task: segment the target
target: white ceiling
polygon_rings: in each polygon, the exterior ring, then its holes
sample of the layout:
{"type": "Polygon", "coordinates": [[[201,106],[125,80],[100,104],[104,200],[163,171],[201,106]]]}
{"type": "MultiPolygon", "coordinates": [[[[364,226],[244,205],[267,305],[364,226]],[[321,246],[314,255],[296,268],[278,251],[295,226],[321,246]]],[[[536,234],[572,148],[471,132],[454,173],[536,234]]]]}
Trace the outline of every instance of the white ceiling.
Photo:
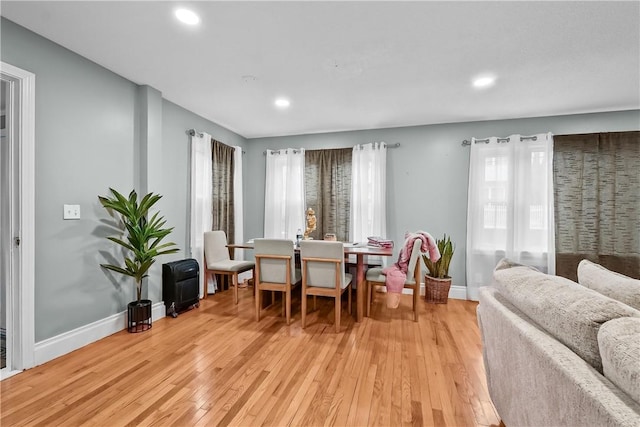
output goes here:
{"type": "Polygon", "coordinates": [[[269,2],[157,1],[123,2],[70,1],[1,1],[1,15],[93,61],[138,84],[147,84],[162,92],[164,98],[248,138],[322,132],[635,109],[640,109],[640,2],[549,2],[545,1],[525,2],[269,2]],[[185,5],[200,15],[202,22],[198,27],[186,27],[175,20],[173,10],[185,5]],[[486,72],[497,76],[496,86],[483,90],[473,89],[471,79],[486,72]],[[291,99],[291,107],[285,111],[275,109],[272,102],[280,95],[291,99]]]}

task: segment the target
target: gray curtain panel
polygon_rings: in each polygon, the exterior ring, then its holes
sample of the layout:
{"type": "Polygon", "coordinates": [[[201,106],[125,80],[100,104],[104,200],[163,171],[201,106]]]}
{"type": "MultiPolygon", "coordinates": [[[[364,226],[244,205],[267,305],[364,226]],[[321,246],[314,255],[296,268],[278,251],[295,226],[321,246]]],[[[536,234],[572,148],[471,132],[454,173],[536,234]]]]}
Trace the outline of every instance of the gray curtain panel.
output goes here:
{"type": "Polygon", "coordinates": [[[317,221],[316,230],[310,235],[315,239],[323,239],[326,233],[334,233],[338,241],[347,241],[349,234],[349,225],[351,190],[351,178],[352,148],[345,149],[305,150],[305,194],[306,206],[315,209],[317,221]]]}
{"type": "Polygon", "coordinates": [[[234,227],[234,191],[233,184],[234,170],[233,157],[235,149],[218,141],[212,139],[212,193],[213,199],[212,206],[213,230],[223,230],[226,234],[228,243],[235,243],[234,227]]]}
{"type": "Polygon", "coordinates": [[[591,260],[609,269],[640,280],[640,131],[554,136],[554,182],[555,218],[556,274],[577,281],[577,265],[583,259],[591,260]]]}

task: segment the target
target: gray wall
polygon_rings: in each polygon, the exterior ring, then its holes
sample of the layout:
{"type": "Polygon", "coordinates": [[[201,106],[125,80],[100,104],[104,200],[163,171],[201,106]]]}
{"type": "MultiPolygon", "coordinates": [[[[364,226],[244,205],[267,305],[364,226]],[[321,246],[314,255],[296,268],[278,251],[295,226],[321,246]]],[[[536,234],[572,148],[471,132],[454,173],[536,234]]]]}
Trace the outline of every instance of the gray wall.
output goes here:
{"type": "Polygon", "coordinates": [[[338,148],[378,141],[384,141],[389,144],[400,143],[401,147],[388,150],[387,163],[387,223],[388,237],[394,239],[396,243],[403,241],[405,231],[426,230],[436,238],[448,233],[457,247],[450,269],[453,285],[466,286],[465,267],[467,191],[468,183],[469,147],[461,147],[461,142],[472,137],[507,136],[511,134],[531,135],[536,133],[551,132],[555,134],[566,134],[634,130],[640,129],[640,110],[631,111],[494,121],[459,123],[387,129],[268,138],[250,139],[244,179],[255,184],[245,190],[245,211],[250,213],[246,218],[245,235],[247,239],[263,235],[264,201],[265,149],[292,148],[338,148]]]}
{"type": "MultiPolygon", "coordinates": [[[[164,100],[163,105],[163,144],[162,148],[164,172],[165,176],[163,191],[164,198],[162,202],[161,210],[167,218],[172,218],[171,224],[176,226],[170,238],[185,250],[184,253],[172,255],[175,259],[184,258],[184,254],[188,254],[189,242],[189,236],[190,174],[190,138],[187,133],[188,129],[194,128],[198,131],[211,134],[213,138],[227,145],[246,147],[246,140],[242,137],[171,102],[164,100]]],[[[172,259],[167,256],[162,262],[172,259]]],[[[247,214],[247,218],[253,216],[247,214]]]]}
{"type": "Polygon", "coordinates": [[[37,342],[122,312],[135,295],[132,279],[104,272],[99,265],[118,253],[115,245],[103,238],[113,232],[105,224],[110,218],[98,202],[97,195],[106,195],[110,186],[126,193],[134,188],[142,191],[146,188],[164,195],[158,207],[175,231],[170,237],[183,249],[181,253],[160,258],[152,270],[146,296],[155,302],[161,301],[160,263],[185,257],[187,224],[186,215],[188,191],[188,128],[209,132],[216,138],[231,145],[245,145],[245,139],[163,99],[155,89],[137,85],[3,18],[0,27],[2,61],[34,73],[36,77],[35,182],[36,192],[35,241],[35,337],[37,342]],[[79,221],[63,221],[62,215],[63,204],[80,204],[82,217],[79,221]]]}
{"type": "Polygon", "coordinates": [[[437,237],[446,231],[456,243],[458,254],[451,265],[455,285],[464,285],[464,261],[468,159],[469,149],[459,146],[463,139],[515,133],[528,134],[550,131],[556,134],[640,129],[639,111],[502,121],[467,123],[247,140],[166,100],[153,88],[137,85],[3,18],[0,27],[0,60],[36,73],[36,247],[35,272],[36,342],[41,341],[123,311],[135,295],[131,279],[110,275],[98,266],[117,251],[104,237],[112,232],[103,222],[110,220],[96,199],[111,187],[124,191],[145,187],[164,196],[158,206],[170,226],[176,227],[170,238],[180,246],[182,252],[160,259],[152,272],[147,296],[155,302],[161,299],[160,264],[186,256],[188,247],[189,139],[186,130],[192,128],[209,133],[222,143],[244,146],[245,234],[247,238],[261,236],[263,228],[265,149],[291,147],[320,148],[346,147],[374,141],[400,142],[402,147],[388,150],[389,237],[401,241],[405,230],[425,229],[437,237]],[[78,221],[62,221],[62,207],[64,203],[81,205],[82,219],[78,221]]]}

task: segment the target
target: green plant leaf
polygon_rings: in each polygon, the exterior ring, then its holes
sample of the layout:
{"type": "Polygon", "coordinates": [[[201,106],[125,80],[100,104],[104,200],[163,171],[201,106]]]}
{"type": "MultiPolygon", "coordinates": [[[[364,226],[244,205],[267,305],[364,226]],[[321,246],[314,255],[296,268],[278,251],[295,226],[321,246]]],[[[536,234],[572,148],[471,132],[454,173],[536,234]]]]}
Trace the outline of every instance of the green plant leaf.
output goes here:
{"type": "Polygon", "coordinates": [[[445,233],[443,239],[436,239],[436,246],[437,246],[441,256],[439,260],[435,262],[429,259],[426,254],[422,255],[423,260],[429,272],[429,276],[437,278],[445,278],[449,276],[449,266],[455,250],[454,246],[449,237],[445,233]]]}
{"type": "Polygon", "coordinates": [[[133,277],[135,275],[129,271],[122,268],[121,267],[107,264],[101,264],[100,263],[101,267],[114,271],[115,271],[124,275],[133,277]]]}
{"type": "Polygon", "coordinates": [[[152,215],[150,220],[146,219],[148,212],[162,196],[152,193],[148,193],[139,200],[136,191],[132,190],[127,197],[110,187],[111,197],[97,196],[101,205],[110,212],[116,212],[119,216],[123,226],[123,238],[113,236],[108,239],[126,249],[129,253],[124,258],[124,267],[107,264],[100,264],[105,268],[135,278],[138,298],[140,300],[142,281],[147,276],[148,271],[154,263],[157,256],[179,252],[179,248],[172,242],[161,243],[173,230],[173,228],[164,228],[166,221],[157,211],[152,215]]]}

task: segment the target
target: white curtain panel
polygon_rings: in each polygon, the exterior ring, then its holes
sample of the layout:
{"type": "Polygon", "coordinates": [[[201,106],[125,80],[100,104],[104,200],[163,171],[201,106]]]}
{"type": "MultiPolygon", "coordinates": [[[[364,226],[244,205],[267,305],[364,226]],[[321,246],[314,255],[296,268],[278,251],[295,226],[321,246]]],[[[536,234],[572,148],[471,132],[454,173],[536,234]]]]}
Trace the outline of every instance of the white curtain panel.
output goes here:
{"type": "MultiPolygon", "coordinates": [[[[191,257],[197,260],[200,265],[200,297],[204,296],[204,255],[203,246],[204,232],[212,230],[212,153],[211,136],[205,133],[197,134],[191,137],[191,182],[190,233],[191,257]]],[[[216,289],[213,280],[209,278],[211,282],[207,287],[211,290],[216,289]]]]}
{"type": "MultiPolygon", "coordinates": [[[[352,163],[352,184],[350,226],[350,241],[355,242],[367,242],[368,236],[380,236],[386,238],[386,155],[387,147],[384,142],[377,142],[362,145],[358,145],[353,148],[352,163]]],[[[369,258],[372,262],[381,260],[369,258]]]]}
{"type": "Polygon", "coordinates": [[[506,257],[513,261],[532,266],[551,275],[555,273],[554,213],[552,176],[553,172],[553,137],[551,132],[527,137],[512,135],[507,138],[490,137],[485,140],[472,139],[471,146],[468,197],[466,270],[467,278],[467,297],[477,301],[479,288],[493,283],[493,269],[501,258],[506,257]]]}
{"type": "Polygon", "coordinates": [[[287,238],[295,241],[297,229],[305,230],[304,167],[304,149],[295,149],[289,148],[281,150],[267,150],[266,157],[265,201],[264,224],[264,238],[287,238]]]}

